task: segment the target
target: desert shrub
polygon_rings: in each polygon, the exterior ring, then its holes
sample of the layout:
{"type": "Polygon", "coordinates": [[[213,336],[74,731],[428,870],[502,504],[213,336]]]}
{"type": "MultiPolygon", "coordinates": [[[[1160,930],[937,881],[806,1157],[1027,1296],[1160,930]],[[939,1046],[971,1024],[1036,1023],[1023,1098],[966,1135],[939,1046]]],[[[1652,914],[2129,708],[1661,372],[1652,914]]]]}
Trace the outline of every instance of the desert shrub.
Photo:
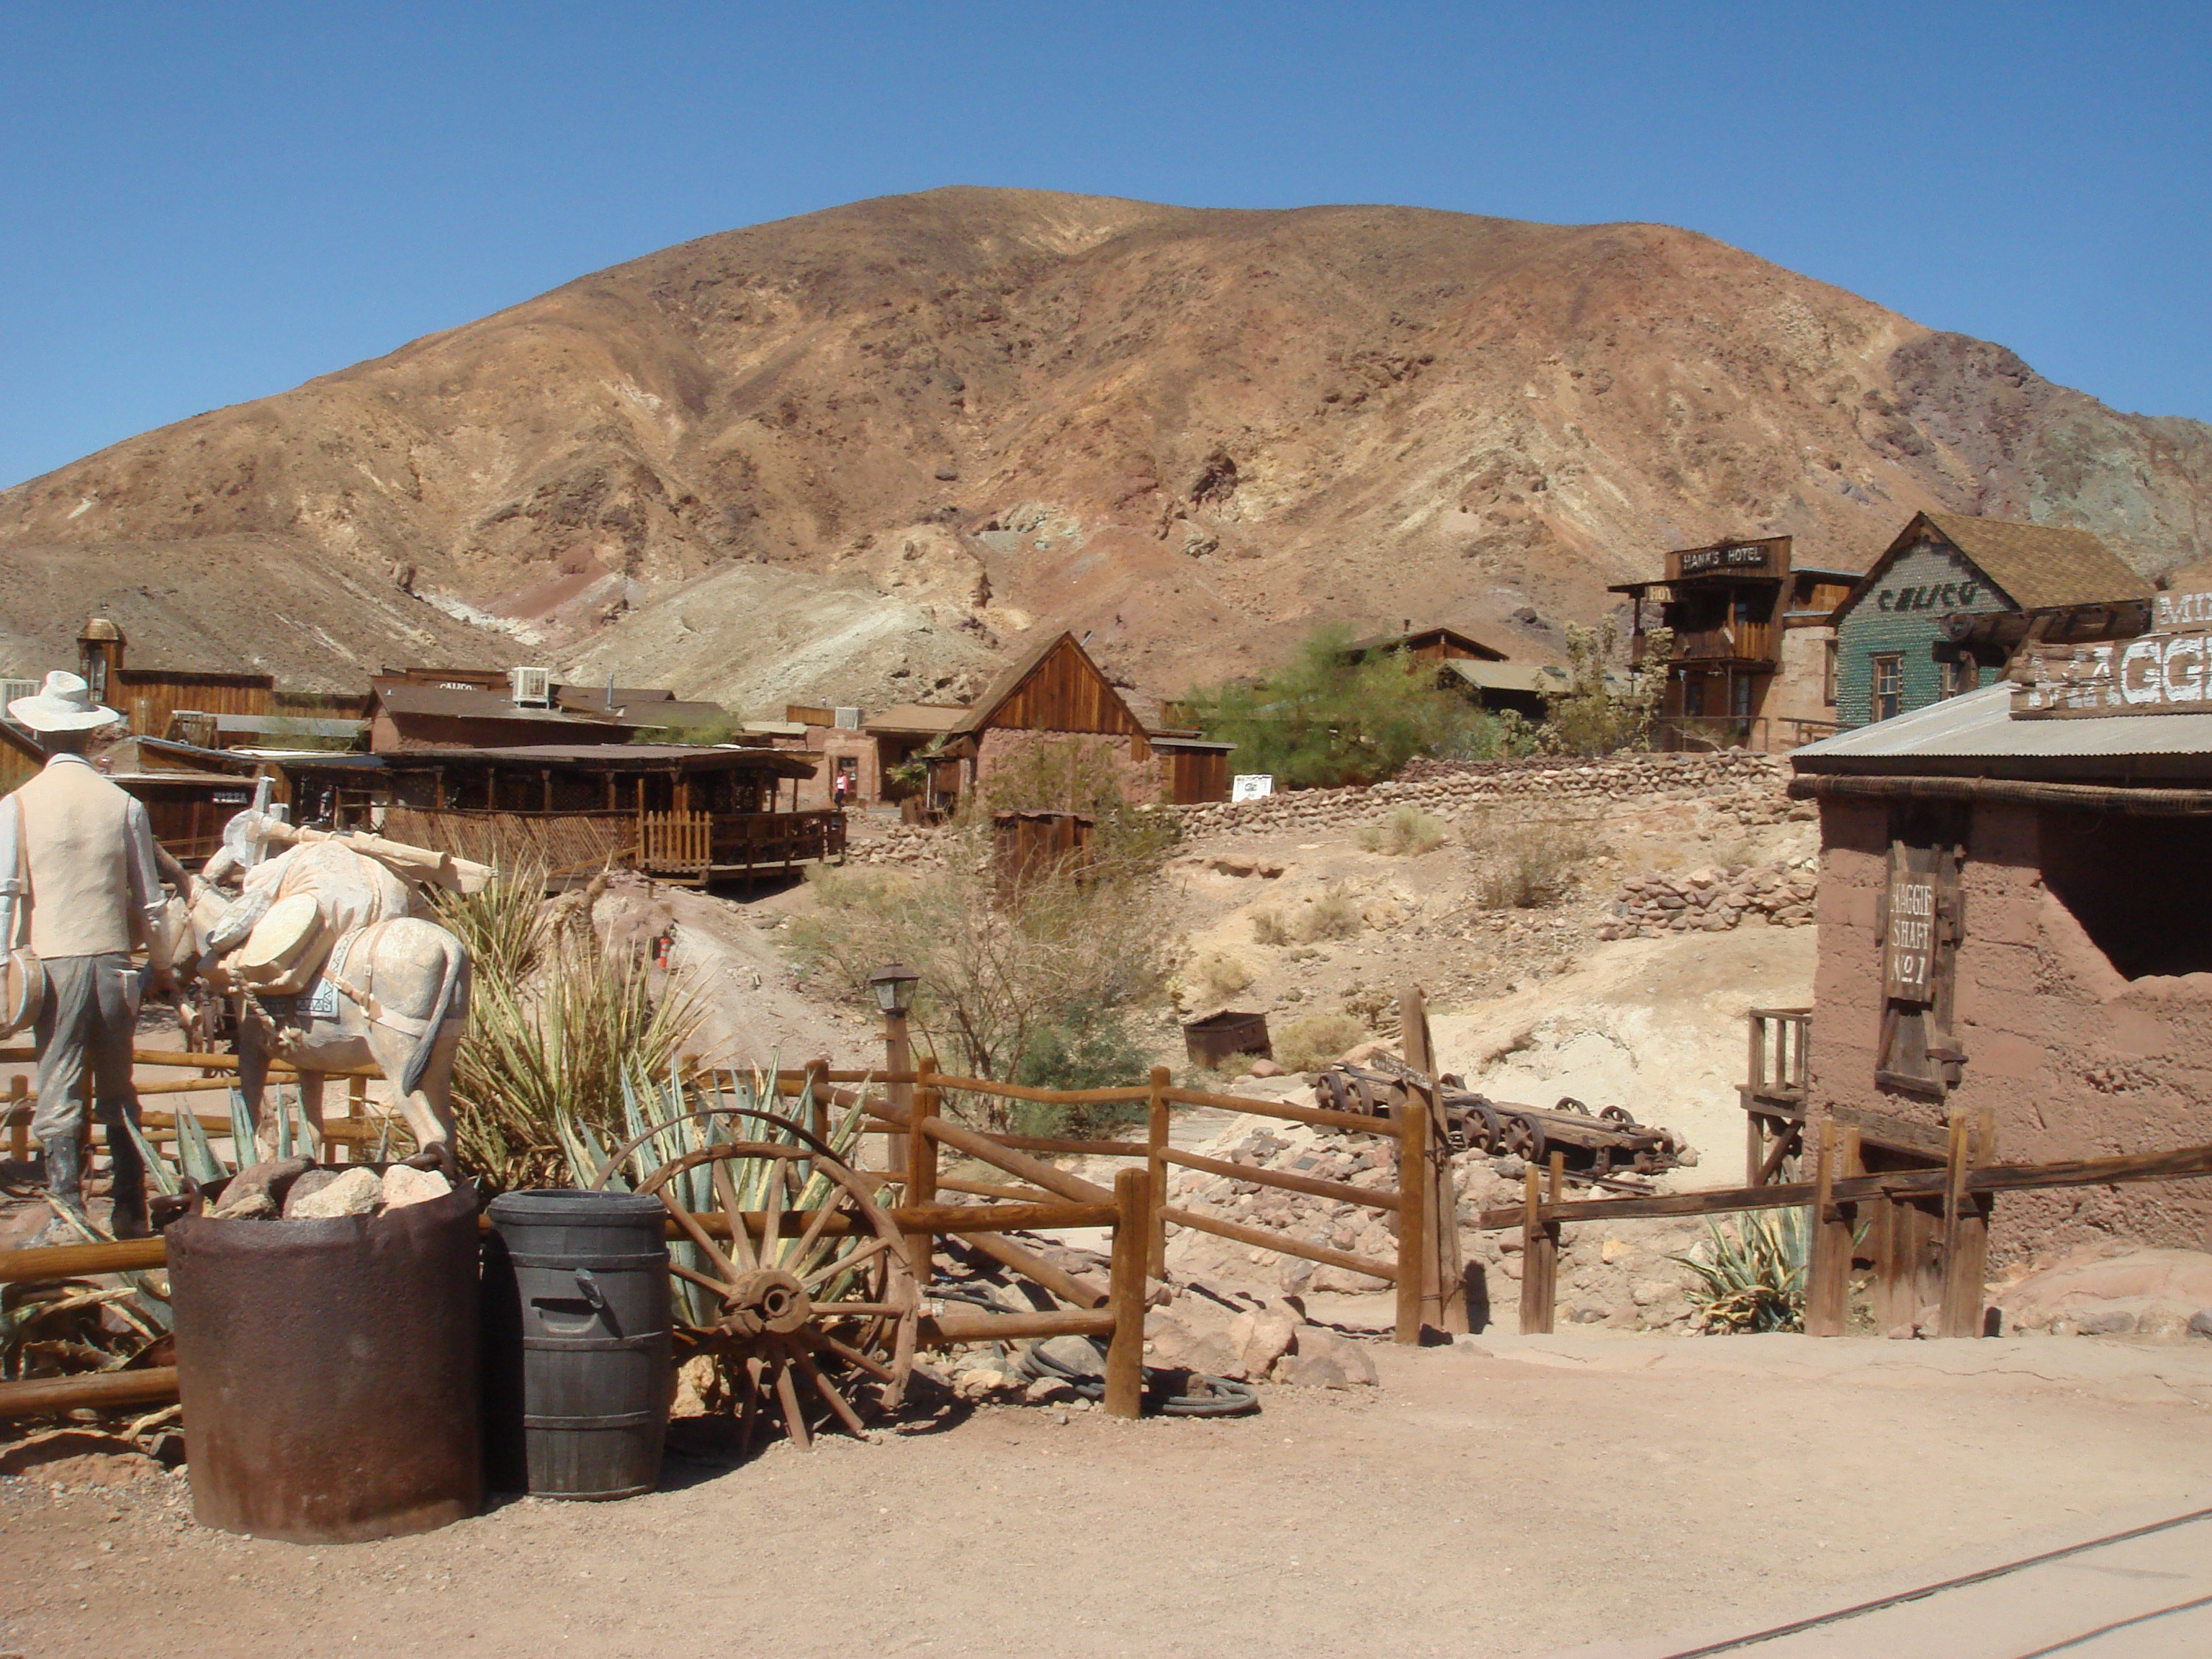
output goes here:
{"type": "Polygon", "coordinates": [[[1709,1333],[1731,1334],[1802,1330],[1810,1234],[1805,1210],[1790,1208],[1741,1213],[1725,1226],[1709,1219],[1707,1237],[1688,1250],[1670,1258],[1689,1267],[1700,1282],[1689,1293],[1699,1328],[1709,1333]]]}
{"type": "Polygon", "coordinates": [[[1184,975],[1185,987],[1200,1000],[1217,1002],[1243,991],[1252,983],[1252,970],[1241,959],[1221,951],[1202,952],[1191,962],[1184,975]]]}
{"type": "Polygon", "coordinates": [[[1419,856],[1443,844],[1449,836],[1445,823],[1408,803],[1397,805],[1381,824],[1364,826],[1358,833],[1358,843],[1364,851],[1404,856],[1419,856]]]}
{"type": "Polygon", "coordinates": [[[1274,947],[1286,945],[1294,942],[1294,936],[1278,913],[1270,908],[1255,911],[1250,919],[1255,941],[1262,945],[1274,947]]]}
{"type": "Polygon", "coordinates": [[[1610,616],[1596,629],[1571,624],[1567,630],[1567,688],[1547,700],[1546,722],[1538,735],[1540,745],[1547,752],[1590,757],[1649,746],[1651,724],[1665,690],[1674,638],[1670,630],[1657,629],[1646,635],[1644,659],[1632,675],[1620,676],[1611,669],[1618,642],[1618,623],[1610,616]]]}
{"type": "Polygon", "coordinates": [[[1561,901],[1571,889],[1583,866],[1603,849],[1594,836],[1594,819],[1561,811],[1507,819],[1492,811],[1471,821],[1462,832],[1475,867],[1475,894],[1479,905],[1487,909],[1547,908],[1561,901]]]}
{"type": "Polygon", "coordinates": [[[1107,739],[1079,737],[1033,741],[1012,754],[985,777],[965,811],[987,823],[992,812],[1008,811],[1045,811],[1078,812],[1093,819],[1088,860],[1115,866],[1153,869],[1171,852],[1181,831],[1174,814],[1157,811],[1127,799],[1124,771],[1107,739]]]}
{"type": "Polygon", "coordinates": [[[1233,742],[1232,771],[1270,774],[1285,787],[1320,787],[1367,782],[1393,775],[1415,755],[1433,753],[1462,759],[1489,758],[1515,751],[1516,742],[1527,745],[1522,729],[1472,706],[1462,695],[1438,689],[1431,664],[1413,664],[1402,652],[1350,658],[1351,630],[1334,627],[1309,636],[1291,664],[1261,681],[1233,682],[1194,692],[1187,702],[1193,717],[1210,738],[1233,742]]]}
{"type": "MultiPolygon", "coordinates": [[[[1042,1078],[1052,1087],[1126,1054],[1132,1066],[1109,1082],[1131,1082],[1142,1076],[1134,1024],[1163,988],[1162,940],[1169,936],[1155,856],[1140,853],[1096,856],[1080,869],[1047,871],[1003,891],[994,872],[988,813],[977,811],[957,821],[946,868],[925,878],[884,872],[810,871],[817,910],[793,922],[794,950],[809,980],[864,1012],[874,1008],[867,976],[894,958],[913,968],[921,978],[911,1019],[925,1050],[938,1053],[949,1069],[991,1079],[1042,1078]]],[[[952,1105],[991,1128],[1008,1127],[1006,1103],[960,1097],[952,1105]]]]}
{"type": "Polygon", "coordinates": [[[1364,924],[1360,908],[1351,894],[1340,886],[1331,885],[1305,903],[1296,918],[1294,927],[1297,938],[1303,943],[1353,938],[1361,931],[1364,924]]]}
{"type": "Polygon", "coordinates": [[[1321,1013],[1301,1017],[1270,1035],[1275,1060],[1288,1072],[1311,1072],[1320,1070],[1345,1052],[1369,1037],[1370,1032],[1358,1020],[1346,1013],[1321,1013]]]}

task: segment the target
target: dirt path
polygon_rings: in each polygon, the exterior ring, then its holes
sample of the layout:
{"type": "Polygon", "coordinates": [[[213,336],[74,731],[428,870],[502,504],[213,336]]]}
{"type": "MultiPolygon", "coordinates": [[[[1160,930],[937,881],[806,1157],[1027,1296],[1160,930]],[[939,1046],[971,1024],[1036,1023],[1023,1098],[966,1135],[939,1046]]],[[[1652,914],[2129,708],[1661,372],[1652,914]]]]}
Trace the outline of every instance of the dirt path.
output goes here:
{"type": "Polygon", "coordinates": [[[8,1561],[0,1650],[122,1658],[170,1654],[653,1655],[708,1650],[786,1655],[1218,1654],[1530,1656],[1714,1620],[1785,1617],[1877,1574],[1911,1574],[1969,1547],[2000,1549],[2056,1525],[2089,1533],[2109,1510],[2200,1507],[2212,1493],[2212,1344],[2159,1348],[2091,1340],[1914,1344],[1774,1338],[1692,1340],[1580,1333],[1412,1352],[1378,1346],[1383,1388],[1341,1394],[1268,1388],[1257,1419],[1127,1424],[1059,1408],[987,1408],[940,1431],[830,1443],[810,1458],[779,1447],[735,1469],[672,1463],[668,1490],[608,1507],[514,1503],[441,1534],[337,1550],[234,1540],[191,1525],[177,1480],[115,1494],[0,1480],[0,1546],[8,1561]]]}

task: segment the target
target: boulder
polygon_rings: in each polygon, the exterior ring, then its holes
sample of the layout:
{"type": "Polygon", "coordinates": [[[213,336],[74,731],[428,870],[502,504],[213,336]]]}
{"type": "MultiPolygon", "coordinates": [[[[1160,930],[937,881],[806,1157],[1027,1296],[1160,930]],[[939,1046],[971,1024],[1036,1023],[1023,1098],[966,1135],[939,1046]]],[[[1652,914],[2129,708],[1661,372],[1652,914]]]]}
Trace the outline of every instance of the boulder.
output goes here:
{"type": "Polygon", "coordinates": [[[1257,1311],[1238,1315],[1230,1323],[1226,1340],[1239,1362],[1243,1376],[1253,1378],[1265,1377],[1282,1356],[1290,1351],[1301,1322],[1297,1315],[1279,1303],[1257,1311]]]}
{"type": "Polygon", "coordinates": [[[293,1207],[288,1218],[309,1219],[332,1218],[369,1213],[377,1206],[382,1194],[382,1182],[375,1171],[357,1165],[343,1171],[338,1177],[293,1207]]]}
{"type": "Polygon", "coordinates": [[[294,1182],[287,1195],[283,1212],[286,1219],[296,1217],[299,1206],[339,1179],[343,1171],[338,1169],[319,1168],[308,1171],[294,1182]]]}
{"type": "Polygon", "coordinates": [[[216,1219],[270,1216],[277,1213],[295,1182],[314,1169],[312,1160],[302,1157],[264,1160],[244,1168],[227,1183],[222,1199],[209,1213],[216,1219]]]}
{"type": "Polygon", "coordinates": [[[450,1181],[440,1171],[417,1170],[403,1164],[395,1164],[386,1170],[380,1184],[381,1203],[388,1210],[428,1201],[447,1194],[453,1189],[450,1181]]]}
{"type": "Polygon", "coordinates": [[[2187,1322],[2186,1331],[2189,1337],[2212,1339],[2212,1308],[2197,1311],[2187,1322]]]}
{"type": "Polygon", "coordinates": [[[1276,1361],[1274,1380],[1291,1385],[1340,1389],[1374,1385],[1378,1379],[1371,1359],[1362,1346],[1318,1327],[1308,1325],[1297,1328],[1293,1352],[1276,1361]]]}
{"type": "Polygon", "coordinates": [[[1286,1075],[1285,1069],[1271,1059],[1261,1059],[1253,1063],[1248,1075],[1255,1078],[1278,1078],[1286,1075]]]}

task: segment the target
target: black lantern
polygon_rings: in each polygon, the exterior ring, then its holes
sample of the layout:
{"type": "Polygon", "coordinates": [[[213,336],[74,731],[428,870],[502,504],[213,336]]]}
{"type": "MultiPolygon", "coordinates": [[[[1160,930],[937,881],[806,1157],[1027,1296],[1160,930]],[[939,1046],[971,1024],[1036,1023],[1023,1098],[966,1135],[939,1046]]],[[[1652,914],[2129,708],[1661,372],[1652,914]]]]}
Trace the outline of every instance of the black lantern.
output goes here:
{"type": "Polygon", "coordinates": [[[902,964],[893,961],[869,978],[881,1012],[889,1018],[904,1018],[909,1011],[919,976],[902,964]]]}

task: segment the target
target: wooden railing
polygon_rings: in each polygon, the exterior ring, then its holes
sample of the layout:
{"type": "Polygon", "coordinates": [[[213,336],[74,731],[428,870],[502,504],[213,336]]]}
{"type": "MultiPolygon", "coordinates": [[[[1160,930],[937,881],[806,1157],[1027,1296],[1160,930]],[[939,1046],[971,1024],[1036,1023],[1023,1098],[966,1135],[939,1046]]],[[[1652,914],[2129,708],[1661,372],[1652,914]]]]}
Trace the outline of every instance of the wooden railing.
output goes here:
{"type": "Polygon", "coordinates": [[[634,859],[639,867],[650,874],[704,872],[714,861],[714,819],[707,812],[645,812],[637,818],[634,859]]]}

